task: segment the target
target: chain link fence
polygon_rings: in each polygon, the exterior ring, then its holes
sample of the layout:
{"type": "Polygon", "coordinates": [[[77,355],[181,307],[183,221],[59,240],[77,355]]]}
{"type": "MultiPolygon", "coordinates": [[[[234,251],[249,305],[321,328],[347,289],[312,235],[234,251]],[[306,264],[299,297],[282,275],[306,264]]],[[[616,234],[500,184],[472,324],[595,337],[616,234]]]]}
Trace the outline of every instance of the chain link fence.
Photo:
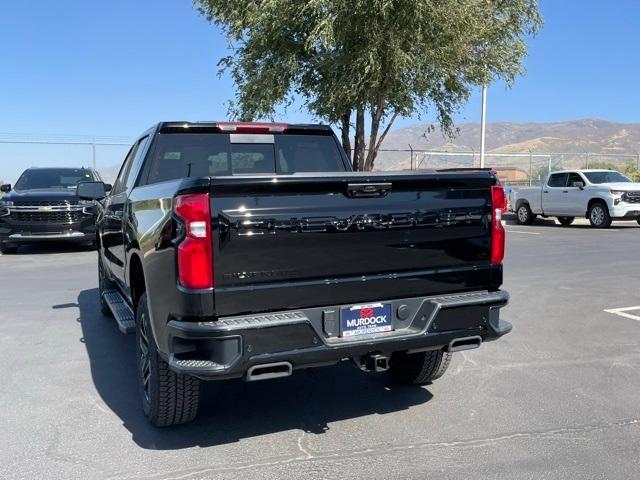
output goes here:
{"type": "Polygon", "coordinates": [[[0,138],[0,181],[15,183],[22,171],[29,167],[93,167],[100,172],[105,181],[110,182],[114,180],[123,161],[133,141],[120,137],[103,137],[89,140],[85,137],[37,138],[11,136],[11,138],[0,138]]]}
{"type": "MultiPolygon", "coordinates": [[[[105,181],[110,182],[114,180],[133,140],[122,137],[60,137],[38,138],[23,136],[4,137],[0,136],[0,181],[14,182],[25,168],[32,166],[46,167],[51,166],[94,167],[100,172],[105,181]]],[[[601,153],[587,152],[493,152],[485,153],[485,166],[496,170],[503,183],[514,187],[521,186],[538,185],[544,181],[549,171],[590,168],[615,169],[640,182],[640,152],[601,153]]],[[[480,167],[480,156],[478,151],[441,151],[416,148],[409,146],[381,149],[375,163],[375,170],[411,170],[474,167],[480,167]]]]}
{"type": "MultiPolygon", "coordinates": [[[[540,185],[546,178],[549,172],[568,169],[610,169],[619,171],[635,180],[640,182],[640,152],[626,153],[560,152],[547,153],[530,151],[532,152],[485,152],[485,166],[496,170],[503,183],[513,186],[531,186],[540,185]]],[[[450,152],[423,150],[411,148],[388,148],[380,150],[376,162],[376,170],[400,169],[409,170],[453,168],[480,168],[480,155],[478,151],[460,151],[450,152]]]]}

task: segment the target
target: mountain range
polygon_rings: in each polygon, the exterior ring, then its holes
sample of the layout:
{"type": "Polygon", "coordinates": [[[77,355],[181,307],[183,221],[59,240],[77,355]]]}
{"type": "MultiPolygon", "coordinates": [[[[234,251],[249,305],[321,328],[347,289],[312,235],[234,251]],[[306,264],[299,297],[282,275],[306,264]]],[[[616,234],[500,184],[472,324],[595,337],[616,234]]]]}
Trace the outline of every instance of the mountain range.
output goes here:
{"type": "MultiPolygon", "coordinates": [[[[522,123],[500,122],[486,124],[486,151],[494,153],[552,153],[563,152],[583,155],[586,151],[595,154],[628,154],[635,157],[640,149],[640,123],[617,123],[599,119],[582,119],[570,121],[541,123],[522,123]]],[[[472,151],[479,152],[480,138],[480,123],[463,123],[458,126],[453,138],[447,138],[439,128],[432,129],[427,125],[416,125],[390,131],[382,146],[384,150],[408,149],[421,150],[452,152],[472,151]]],[[[381,152],[375,169],[390,170],[410,168],[410,152],[381,152]]]]}
{"type": "MultiPolygon", "coordinates": [[[[637,157],[640,146],[640,123],[617,123],[599,119],[580,119],[571,121],[540,123],[523,123],[497,122],[487,124],[486,139],[486,151],[492,153],[575,153],[575,166],[581,165],[586,151],[596,158],[598,153],[628,154],[630,158],[637,157]]],[[[452,138],[446,137],[439,128],[432,128],[428,125],[417,125],[391,130],[382,146],[382,150],[401,150],[399,151],[381,151],[375,165],[375,170],[398,170],[411,168],[411,149],[445,152],[476,152],[476,166],[480,142],[480,123],[473,122],[459,124],[452,138]]],[[[423,166],[434,168],[470,165],[471,157],[431,155],[423,166]]],[[[102,176],[110,182],[114,179],[119,169],[119,164],[101,169],[102,176]]],[[[414,161],[425,157],[415,154],[414,161]]],[[[528,163],[527,159],[521,159],[521,163],[528,163]]],[[[608,157],[599,157],[606,161],[608,157]]]]}

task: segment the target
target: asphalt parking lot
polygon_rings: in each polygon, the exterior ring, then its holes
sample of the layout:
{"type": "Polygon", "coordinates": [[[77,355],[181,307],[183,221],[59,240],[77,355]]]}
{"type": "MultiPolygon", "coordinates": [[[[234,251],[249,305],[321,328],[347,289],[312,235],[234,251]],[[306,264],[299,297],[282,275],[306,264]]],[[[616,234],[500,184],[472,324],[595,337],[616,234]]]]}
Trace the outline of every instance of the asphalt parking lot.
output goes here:
{"type": "Polygon", "coordinates": [[[133,336],[121,336],[113,320],[99,314],[95,252],[64,247],[24,247],[19,254],[0,257],[0,427],[0,479],[199,479],[210,478],[273,479],[296,478],[319,479],[462,479],[466,478],[517,479],[637,479],[640,463],[640,264],[638,256],[640,229],[636,222],[614,223],[612,230],[592,230],[582,220],[567,229],[541,220],[532,226],[507,225],[508,237],[505,284],[513,299],[502,314],[515,325],[512,334],[474,351],[457,353],[447,375],[432,385],[423,388],[392,385],[385,375],[364,374],[347,365],[297,372],[291,378],[250,384],[239,381],[207,384],[206,402],[200,417],[190,425],[160,430],[146,424],[137,397],[133,336]]]}

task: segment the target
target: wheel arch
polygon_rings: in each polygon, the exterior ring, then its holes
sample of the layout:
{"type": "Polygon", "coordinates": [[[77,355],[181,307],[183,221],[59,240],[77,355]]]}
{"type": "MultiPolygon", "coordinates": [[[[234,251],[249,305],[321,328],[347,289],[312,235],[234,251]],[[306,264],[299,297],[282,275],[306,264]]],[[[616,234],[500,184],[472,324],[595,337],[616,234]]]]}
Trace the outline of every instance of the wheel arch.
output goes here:
{"type": "Polygon", "coordinates": [[[608,204],[606,200],[604,198],[600,197],[593,197],[588,201],[587,206],[587,210],[585,213],[585,217],[588,217],[588,213],[592,206],[597,203],[601,203],[604,204],[607,209],[607,212],[610,213],[608,204]]]}
{"type": "Polygon", "coordinates": [[[142,295],[146,290],[146,284],[142,262],[138,254],[134,252],[130,255],[129,264],[128,283],[130,290],[131,298],[133,309],[137,308],[138,301],[142,295]]]}
{"type": "Polygon", "coordinates": [[[525,204],[531,209],[529,202],[527,199],[517,199],[515,209],[516,213],[521,206],[525,204]]]}

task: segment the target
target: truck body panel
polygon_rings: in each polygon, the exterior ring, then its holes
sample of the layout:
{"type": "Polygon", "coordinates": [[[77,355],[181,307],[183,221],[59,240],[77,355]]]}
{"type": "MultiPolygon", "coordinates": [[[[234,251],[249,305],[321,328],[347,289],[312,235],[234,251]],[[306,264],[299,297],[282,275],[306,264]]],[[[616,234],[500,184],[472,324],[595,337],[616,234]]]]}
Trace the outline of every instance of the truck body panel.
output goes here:
{"type": "Polygon", "coordinates": [[[123,333],[136,332],[139,375],[145,413],[156,426],[180,423],[194,418],[198,400],[196,379],[216,380],[240,377],[250,381],[289,375],[296,369],[332,364],[350,358],[365,371],[389,370],[407,381],[424,382],[442,375],[452,352],[476,347],[507,334],[512,326],[498,315],[510,297],[501,290],[505,232],[501,222],[505,194],[494,173],[486,170],[352,173],[349,162],[329,127],[307,125],[164,122],[146,132],[132,147],[109,196],[99,181],[77,187],[80,198],[99,199],[97,238],[102,312],[111,311],[123,333]],[[401,365],[417,361],[422,365],[407,380],[401,365]],[[158,365],[163,365],[179,377],[160,376],[158,365]],[[158,389],[169,377],[174,390],[158,389]],[[167,407],[180,414],[166,416],[167,407]],[[180,398],[169,393],[180,390],[180,398]]]}
{"type": "Polygon", "coordinates": [[[214,227],[215,302],[217,315],[228,315],[311,306],[349,301],[357,302],[402,296],[455,292],[476,288],[488,289],[493,287],[490,263],[490,174],[426,174],[344,175],[340,176],[308,175],[283,178],[264,177],[244,178],[232,177],[211,179],[211,204],[214,227]],[[349,196],[348,187],[363,181],[373,184],[389,184],[389,190],[383,195],[368,197],[349,196]]]}

